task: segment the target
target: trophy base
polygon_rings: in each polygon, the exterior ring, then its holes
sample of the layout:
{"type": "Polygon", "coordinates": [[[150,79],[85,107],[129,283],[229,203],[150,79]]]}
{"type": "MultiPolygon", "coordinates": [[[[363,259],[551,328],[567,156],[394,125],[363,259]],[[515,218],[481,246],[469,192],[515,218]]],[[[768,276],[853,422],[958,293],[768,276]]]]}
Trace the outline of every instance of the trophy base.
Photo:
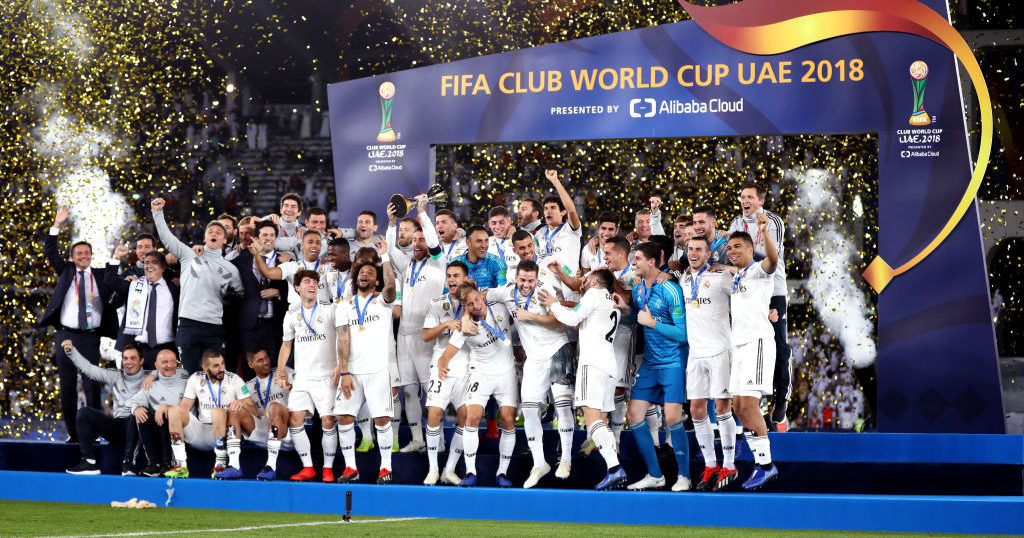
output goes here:
{"type": "Polygon", "coordinates": [[[923,110],[912,115],[909,120],[909,124],[915,126],[925,126],[931,124],[931,119],[927,112],[923,110]]]}
{"type": "Polygon", "coordinates": [[[397,140],[394,130],[390,128],[380,132],[377,136],[377,140],[380,142],[393,142],[397,140]]]}

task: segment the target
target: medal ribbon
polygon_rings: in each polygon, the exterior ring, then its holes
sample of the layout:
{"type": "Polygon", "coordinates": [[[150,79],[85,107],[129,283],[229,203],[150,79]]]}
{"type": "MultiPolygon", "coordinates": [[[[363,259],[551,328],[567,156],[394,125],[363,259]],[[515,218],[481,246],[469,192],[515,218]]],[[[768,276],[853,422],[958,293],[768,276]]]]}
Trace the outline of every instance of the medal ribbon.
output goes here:
{"type": "MultiPolygon", "coordinates": [[[[526,299],[525,306],[521,306],[526,310],[529,310],[529,306],[536,289],[535,287],[526,299]]],[[[518,288],[513,285],[513,296],[514,302],[518,308],[520,305],[518,299],[518,288]]]]}
{"type": "Polygon", "coordinates": [[[274,372],[273,368],[269,375],[265,396],[261,393],[260,388],[259,378],[257,377],[255,381],[256,387],[256,393],[260,402],[262,408],[266,410],[269,402],[269,398],[273,384],[274,372]]]}
{"type": "MultiPolygon", "coordinates": [[[[480,321],[484,326],[490,332],[500,340],[504,343],[506,336],[502,330],[498,327],[493,327],[487,323],[486,318],[480,321]]],[[[488,309],[491,317],[495,317],[489,304],[488,309]]]]}
{"type": "MultiPolygon", "coordinates": [[[[222,408],[222,394],[221,390],[222,386],[222,382],[218,382],[218,389],[216,392],[216,399],[214,402],[217,408],[222,408]]],[[[206,378],[206,383],[210,392],[211,398],[212,400],[215,393],[213,389],[212,385],[208,376],[206,378]]]]}
{"type": "Polygon", "coordinates": [[[748,269],[756,263],[757,260],[753,261],[741,271],[737,273],[733,280],[732,292],[736,293],[740,282],[742,277],[748,269]]]}
{"type": "Polygon", "coordinates": [[[699,286],[699,278],[709,267],[709,262],[706,262],[705,264],[696,275],[691,275],[691,285],[692,301],[695,302],[697,301],[697,297],[699,286]]]}
{"type": "Polygon", "coordinates": [[[557,235],[564,226],[566,222],[564,222],[560,225],[553,231],[549,229],[545,231],[546,249],[547,254],[551,254],[552,241],[557,235]]]}
{"type": "Polygon", "coordinates": [[[417,269],[415,260],[411,261],[410,278],[409,283],[410,287],[414,287],[417,280],[420,274],[427,263],[426,257],[420,264],[419,268],[417,269]]]}
{"type": "Polygon", "coordinates": [[[319,302],[315,302],[311,312],[310,318],[307,322],[304,309],[300,304],[300,313],[305,324],[309,330],[311,334],[315,335],[317,334],[310,322],[314,320],[315,312],[319,305],[319,302]]]}
{"type": "Polygon", "coordinates": [[[366,304],[365,308],[360,310],[359,302],[359,298],[358,293],[354,298],[354,302],[357,313],[358,323],[361,328],[364,322],[365,316],[368,310],[369,304],[376,298],[376,294],[371,295],[366,304]]]}

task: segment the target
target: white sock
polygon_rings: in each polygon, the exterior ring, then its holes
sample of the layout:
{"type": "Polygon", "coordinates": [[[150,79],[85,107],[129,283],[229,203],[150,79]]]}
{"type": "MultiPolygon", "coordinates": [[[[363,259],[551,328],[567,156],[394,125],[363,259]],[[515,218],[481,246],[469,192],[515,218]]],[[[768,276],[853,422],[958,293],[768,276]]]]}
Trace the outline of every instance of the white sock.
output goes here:
{"type": "Polygon", "coordinates": [[[730,470],[735,469],[735,452],[737,425],[731,412],[723,415],[717,415],[717,421],[719,429],[723,455],[723,467],[730,470]]]}
{"type": "Polygon", "coordinates": [[[476,456],[479,445],[478,429],[475,425],[471,427],[472,426],[466,425],[463,431],[463,455],[465,459],[466,469],[466,474],[476,474],[476,456]]]}
{"type": "Polygon", "coordinates": [[[333,468],[335,456],[338,445],[338,437],[336,428],[333,425],[330,429],[323,428],[322,446],[324,459],[323,468],[333,468]]]}
{"type": "Polygon", "coordinates": [[[599,452],[605,460],[608,470],[620,464],[615,449],[615,439],[613,433],[603,421],[599,420],[592,423],[588,430],[591,438],[594,442],[599,452]]]}
{"type": "Polygon", "coordinates": [[[420,385],[413,385],[405,388],[405,411],[408,424],[412,437],[412,442],[424,442],[424,437],[421,422],[423,414],[423,409],[420,400],[420,385]]]}
{"type": "Polygon", "coordinates": [[[655,447],[660,447],[659,423],[659,419],[657,406],[652,404],[648,409],[645,416],[645,421],[650,431],[655,447]]]}
{"type": "Polygon", "coordinates": [[[355,450],[355,429],[353,424],[339,425],[339,431],[338,435],[340,443],[340,447],[346,468],[357,469],[355,450]]]}
{"type": "Polygon", "coordinates": [[[392,466],[391,464],[393,443],[392,425],[389,423],[384,426],[375,426],[377,433],[378,444],[381,456],[381,462],[380,466],[381,470],[391,470],[392,466]]]}
{"type": "Polygon", "coordinates": [[[445,475],[454,471],[460,458],[463,454],[463,427],[456,427],[455,431],[450,443],[449,452],[444,470],[445,475]]]}
{"type": "Polygon", "coordinates": [[[497,475],[506,475],[516,444],[516,433],[515,429],[509,430],[502,429],[499,444],[499,455],[500,457],[497,475]]]}
{"type": "Polygon", "coordinates": [[[187,454],[185,444],[180,438],[176,440],[172,440],[171,445],[173,455],[178,465],[182,467],[187,467],[187,454]]]}
{"type": "Polygon", "coordinates": [[[267,457],[266,466],[270,467],[271,469],[276,470],[276,465],[282,441],[272,437],[267,442],[267,457]]]}
{"type": "Polygon", "coordinates": [[[705,466],[710,468],[718,465],[716,452],[714,442],[714,432],[711,425],[709,417],[705,417],[703,420],[693,420],[696,440],[705,460],[705,466]]]}
{"type": "Polygon", "coordinates": [[[289,434],[291,436],[293,445],[302,463],[303,467],[312,467],[313,463],[310,454],[311,445],[307,434],[303,426],[294,428],[290,427],[289,434]]]}
{"type": "Polygon", "coordinates": [[[572,398],[568,396],[555,397],[555,409],[558,420],[558,428],[561,447],[561,461],[567,461],[571,460],[572,454],[572,445],[575,428],[575,419],[572,408],[572,398]]]}
{"type": "Polygon", "coordinates": [[[227,447],[228,465],[237,469],[240,469],[240,461],[239,463],[241,448],[240,449],[241,440],[236,438],[226,440],[227,447]]]}
{"type": "Polygon", "coordinates": [[[363,439],[373,439],[372,434],[371,423],[369,413],[365,405],[365,403],[360,409],[357,416],[357,425],[361,433],[363,439]]]}
{"type": "Polygon", "coordinates": [[[610,415],[609,426],[613,434],[617,446],[620,440],[621,431],[623,430],[627,409],[626,398],[625,394],[615,395],[615,408],[610,415]]]}
{"type": "Polygon", "coordinates": [[[754,457],[755,463],[759,465],[768,465],[772,463],[769,439],[767,435],[763,436],[756,436],[751,430],[744,433],[748,446],[754,457]]]}
{"type": "Polygon", "coordinates": [[[524,432],[526,436],[527,443],[532,455],[534,468],[539,467],[545,463],[543,441],[543,427],[541,423],[540,410],[541,404],[534,402],[523,402],[521,406],[524,419],[524,432]]]}
{"type": "Polygon", "coordinates": [[[218,438],[215,442],[214,452],[215,456],[215,465],[219,467],[226,467],[228,455],[227,456],[226,438],[218,438]]]}
{"type": "MultiPolygon", "coordinates": [[[[401,417],[401,403],[399,394],[392,394],[392,400],[393,412],[391,418],[391,429],[393,437],[392,444],[394,444],[399,429],[401,417]]],[[[379,437],[378,442],[379,444],[379,437]]]]}
{"type": "Polygon", "coordinates": [[[428,425],[426,427],[426,441],[429,469],[432,473],[438,471],[438,450],[441,442],[442,430],[441,426],[432,427],[428,425]]]}

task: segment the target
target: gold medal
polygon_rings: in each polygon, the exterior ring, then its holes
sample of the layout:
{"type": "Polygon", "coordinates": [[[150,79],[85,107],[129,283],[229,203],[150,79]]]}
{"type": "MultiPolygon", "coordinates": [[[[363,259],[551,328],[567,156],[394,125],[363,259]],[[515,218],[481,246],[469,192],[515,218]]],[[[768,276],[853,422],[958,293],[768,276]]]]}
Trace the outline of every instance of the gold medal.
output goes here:
{"type": "Polygon", "coordinates": [[[698,300],[694,299],[691,304],[695,308],[699,307],[699,303],[698,300]]]}
{"type": "Polygon", "coordinates": [[[359,325],[359,329],[360,331],[364,331],[365,330],[365,326],[361,325],[359,325]]]}

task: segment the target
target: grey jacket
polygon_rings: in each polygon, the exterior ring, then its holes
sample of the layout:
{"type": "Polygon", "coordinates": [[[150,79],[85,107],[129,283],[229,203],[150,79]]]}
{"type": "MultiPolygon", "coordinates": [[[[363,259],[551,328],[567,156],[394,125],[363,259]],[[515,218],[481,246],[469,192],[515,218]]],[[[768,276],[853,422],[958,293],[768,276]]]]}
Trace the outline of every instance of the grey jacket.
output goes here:
{"type": "Polygon", "coordinates": [[[160,405],[165,404],[172,406],[180,404],[189,375],[185,368],[178,368],[175,373],[168,377],[164,377],[159,371],[153,372],[158,376],[149,389],[138,391],[128,402],[131,411],[139,407],[157,409],[160,405]]]}
{"type": "Polygon", "coordinates": [[[141,370],[133,375],[127,375],[123,370],[104,368],[92,364],[74,348],[67,354],[77,368],[85,375],[94,381],[107,384],[114,396],[113,413],[113,418],[124,418],[129,416],[133,408],[129,406],[130,399],[138,393],[143,380],[148,373],[141,370]]]}

